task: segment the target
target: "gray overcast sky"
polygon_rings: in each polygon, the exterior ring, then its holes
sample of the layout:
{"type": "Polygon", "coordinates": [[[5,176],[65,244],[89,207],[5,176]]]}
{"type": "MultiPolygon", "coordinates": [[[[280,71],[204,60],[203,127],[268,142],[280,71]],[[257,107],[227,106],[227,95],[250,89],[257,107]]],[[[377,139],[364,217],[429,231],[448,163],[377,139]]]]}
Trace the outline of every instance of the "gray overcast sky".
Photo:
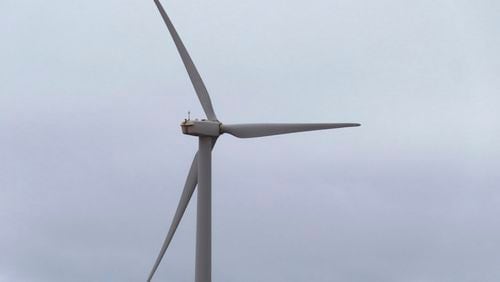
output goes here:
{"type": "MultiPolygon", "coordinates": [[[[230,1],[171,0],[163,2],[205,80],[219,118],[224,122],[361,122],[363,127],[244,140],[223,135],[214,152],[213,281],[472,282],[500,282],[500,124],[500,2],[492,0],[440,0],[406,1],[396,0],[230,1]]],[[[181,134],[179,124],[189,109],[194,117],[202,117],[202,111],[170,37],[152,1],[127,0],[81,1],[1,0],[0,13],[0,282],[145,281],[171,220],[196,146],[196,139],[181,134]]],[[[195,205],[191,204],[159,271],[156,281],[192,281],[194,276],[195,205]]]]}

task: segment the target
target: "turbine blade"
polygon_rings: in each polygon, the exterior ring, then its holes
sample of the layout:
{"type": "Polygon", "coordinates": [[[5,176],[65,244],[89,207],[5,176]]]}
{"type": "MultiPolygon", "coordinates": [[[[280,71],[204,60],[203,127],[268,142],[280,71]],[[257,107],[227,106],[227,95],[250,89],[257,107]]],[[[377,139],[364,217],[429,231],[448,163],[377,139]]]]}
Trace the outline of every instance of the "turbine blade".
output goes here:
{"type": "MultiPolygon", "coordinates": [[[[188,175],[186,179],[185,185],[173,219],[166,237],[156,260],[152,269],[150,273],[147,281],[150,282],[154,275],[173,237],[180,222],[193,193],[198,182],[198,153],[196,153],[192,162],[188,175]]],[[[217,138],[212,138],[212,150],[215,145],[217,138]]]]}
{"type": "Polygon", "coordinates": [[[147,281],[150,282],[160,263],[173,237],[183,215],[194,191],[197,184],[198,176],[198,170],[197,157],[198,153],[196,153],[190,168],[181,197],[179,202],[173,219],[166,237],[164,241],[158,256],[150,273],[147,281]]]}
{"type": "Polygon", "coordinates": [[[154,0],[155,3],[170,33],[183,62],[203,109],[209,120],[217,120],[208,92],[192,60],[173,25],[165,11],[159,0],[154,0]]]}
{"type": "Polygon", "coordinates": [[[248,138],[268,136],[275,135],[292,133],[299,132],[320,130],[340,128],[347,127],[355,127],[361,125],[357,123],[309,123],[311,124],[303,123],[292,123],[288,124],[272,123],[267,124],[222,124],[222,132],[227,133],[240,138],[248,138]]]}

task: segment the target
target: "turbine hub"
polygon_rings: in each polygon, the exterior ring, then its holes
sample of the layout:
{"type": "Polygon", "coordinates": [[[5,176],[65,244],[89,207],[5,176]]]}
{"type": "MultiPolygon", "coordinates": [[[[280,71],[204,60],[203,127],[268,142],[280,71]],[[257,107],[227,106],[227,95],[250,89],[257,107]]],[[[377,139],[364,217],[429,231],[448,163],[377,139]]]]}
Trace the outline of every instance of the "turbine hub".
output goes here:
{"type": "Polygon", "coordinates": [[[185,119],[181,124],[183,134],[195,136],[205,136],[216,137],[221,134],[221,123],[217,121],[204,120],[200,120],[194,119],[196,120],[185,119]]]}

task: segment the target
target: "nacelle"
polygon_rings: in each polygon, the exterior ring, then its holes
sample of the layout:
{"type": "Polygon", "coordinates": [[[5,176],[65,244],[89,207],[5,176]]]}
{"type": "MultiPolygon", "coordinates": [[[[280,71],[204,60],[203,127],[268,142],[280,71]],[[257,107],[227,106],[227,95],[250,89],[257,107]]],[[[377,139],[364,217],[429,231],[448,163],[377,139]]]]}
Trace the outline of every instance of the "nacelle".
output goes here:
{"type": "Polygon", "coordinates": [[[196,136],[209,136],[216,137],[221,134],[221,123],[216,121],[202,120],[186,120],[180,124],[181,126],[183,134],[191,135],[196,136]]]}

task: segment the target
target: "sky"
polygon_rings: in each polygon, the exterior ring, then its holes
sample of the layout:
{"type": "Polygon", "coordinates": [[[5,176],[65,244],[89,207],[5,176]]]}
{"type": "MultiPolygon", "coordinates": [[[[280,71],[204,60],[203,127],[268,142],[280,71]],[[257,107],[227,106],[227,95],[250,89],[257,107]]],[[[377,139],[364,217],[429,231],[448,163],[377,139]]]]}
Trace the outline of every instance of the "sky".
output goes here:
{"type": "MultiPolygon", "coordinates": [[[[500,280],[500,173],[500,113],[500,1],[430,0],[415,1],[397,0],[229,1],[162,1],[208,87],[218,118],[224,123],[265,122],[360,122],[360,127],[241,140],[228,135],[220,137],[213,154],[213,281],[472,282],[496,282],[500,280]]],[[[4,0],[0,1],[0,282],[42,282],[145,281],[173,216],[198,140],[181,134],[179,125],[190,110],[192,117],[204,117],[185,70],[153,1],[137,0],[70,1],[4,0]]],[[[154,281],[194,281],[195,201],[191,202],[154,281]]]]}

